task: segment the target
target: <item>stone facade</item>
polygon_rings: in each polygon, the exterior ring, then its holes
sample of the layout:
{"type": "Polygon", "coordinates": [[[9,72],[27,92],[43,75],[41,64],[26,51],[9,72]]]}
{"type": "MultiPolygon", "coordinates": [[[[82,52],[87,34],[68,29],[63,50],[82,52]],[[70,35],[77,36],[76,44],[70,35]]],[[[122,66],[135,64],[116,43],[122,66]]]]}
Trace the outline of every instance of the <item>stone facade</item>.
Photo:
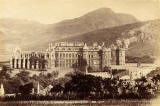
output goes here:
{"type": "MultiPolygon", "coordinates": [[[[42,58],[48,61],[49,60],[48,56],[49,58],[49,53],[47,52],[41,52],[35,51],[37,52],[27,51],[21,51],[20,48],[16,48],[14,51],[13,55],[10,60],[10,67],[13,69],[39,69],[40,67],[40,62],[39,60],[38,62],[36,58],[35,60],[37,61],[34,61],[32,57],[41,58],[42,58]]],[[[46,64],[43,65],[45,66],[41,66],[41,67],[48,68],[48,65],[46,64]]]]}
{"type": "Polygon", "coordinates": [[[100,44],[100,45],[97,43],[96,42],[91,45],[87,45],[86,43],[80,42],[60,42],[54,44],[50,43],[48,48],[46,51],[42,52],[29,52],[23,51],[23,52],[19,49],[15,49],[14,53],[10,61],[10,64],[11,68],[33,69],[47,68],[64,67],[71,67],[76,68],[84,66],[91,67],[95,69],[102,69],[105,67],[109,67],[113,64],[114,65],[124,65],[125,63],[125,49],[123,48],[107,48],[104,43],[100,44]],[[35,59],[36,58],[41,58],[41,61],[36,60],[35,62],[31,61],[35,59]],[[43,60],[46,60],[46,63],[42,65],[43,64],[41,64],[43,60]]]}

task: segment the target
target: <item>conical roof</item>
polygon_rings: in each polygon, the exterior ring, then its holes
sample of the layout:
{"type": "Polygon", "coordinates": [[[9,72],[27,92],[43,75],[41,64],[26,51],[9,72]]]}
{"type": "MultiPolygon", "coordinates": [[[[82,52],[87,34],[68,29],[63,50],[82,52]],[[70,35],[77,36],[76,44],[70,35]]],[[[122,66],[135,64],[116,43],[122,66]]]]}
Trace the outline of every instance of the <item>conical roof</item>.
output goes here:
{"type": "Polygon", "coordinates": [[[85,42],[83,49],[88,49],[88,47],[86,43],[85,42]]]}

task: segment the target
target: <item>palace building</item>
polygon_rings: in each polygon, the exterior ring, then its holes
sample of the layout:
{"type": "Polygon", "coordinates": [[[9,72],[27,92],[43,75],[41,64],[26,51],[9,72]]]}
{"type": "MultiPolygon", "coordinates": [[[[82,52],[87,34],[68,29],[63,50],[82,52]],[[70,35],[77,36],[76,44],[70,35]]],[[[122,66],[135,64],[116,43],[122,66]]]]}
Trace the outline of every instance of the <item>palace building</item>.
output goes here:
{"type": "Polygon", "coordinates": [[[48,49],[45,51],[22,51],[18,48],[15,49],[13,55],[10,60],[10,67],[13,69],[46,69],[59,67],[63,67],[76,68],[86,66],[86,67],[90,67],[97,70],[100,69],[104,69],[104,67],[109,67],[112,65],[124,65],[125,63],[125,49],[123,48],[111,47],[113,48],[107,48],[104,43],[100,44],[99,44],[96,42],[91,45],[89,45],[83,42],[59,42],[54,44],[50,43],[48,49]]]}

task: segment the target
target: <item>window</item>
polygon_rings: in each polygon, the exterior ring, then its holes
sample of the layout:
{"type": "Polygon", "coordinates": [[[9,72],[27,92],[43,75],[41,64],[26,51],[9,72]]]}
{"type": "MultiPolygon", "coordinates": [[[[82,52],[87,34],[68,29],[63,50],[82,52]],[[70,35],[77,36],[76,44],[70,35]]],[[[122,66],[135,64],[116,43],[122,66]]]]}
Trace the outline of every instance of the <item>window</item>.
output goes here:
{"type": "Polygon", "coordinates": [[[48,59],[49,58],[49,54],[47,54],[48,59]]]}
{"type": "Polygon", "coordinates": [[[52,53],[52,57],[54,57],[54,53],[52,53]]]}
{"type": "Polygon", "coordinates": [[[92,59],[94,57],[92,54],[92,59]]]}
{"type": "Polygon", "coordinates": [[[59,53],[61,59],[62,55],[60,52],[60,55],[59,53]]]}
{"type": "Polygon", "coordinates": [[[97,61],[96,60],[91,62],[95,63],[93,64],[97,64],[97,61]]]}

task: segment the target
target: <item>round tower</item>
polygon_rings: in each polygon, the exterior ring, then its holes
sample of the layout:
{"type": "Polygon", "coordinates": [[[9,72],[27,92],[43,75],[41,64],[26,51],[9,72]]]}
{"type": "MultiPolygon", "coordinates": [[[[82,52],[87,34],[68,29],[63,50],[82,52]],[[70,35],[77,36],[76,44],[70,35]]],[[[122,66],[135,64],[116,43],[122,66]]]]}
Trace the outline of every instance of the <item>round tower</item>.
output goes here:
{"type": "Polygon", "coordinates": [[[86,43],[85,43],[83,47],[83,61],[85,66],[86,74],[87,72],[87,67],[89,62],[89,58],[88,51],[89,49],[86,43]]]}
{"type": "Polygon", "coordinates": [[[110,67],[111,63],[111,49],[110,48],[106,48],[104,45],[102,48],[102,69],[105,67],[110,67]]]}

